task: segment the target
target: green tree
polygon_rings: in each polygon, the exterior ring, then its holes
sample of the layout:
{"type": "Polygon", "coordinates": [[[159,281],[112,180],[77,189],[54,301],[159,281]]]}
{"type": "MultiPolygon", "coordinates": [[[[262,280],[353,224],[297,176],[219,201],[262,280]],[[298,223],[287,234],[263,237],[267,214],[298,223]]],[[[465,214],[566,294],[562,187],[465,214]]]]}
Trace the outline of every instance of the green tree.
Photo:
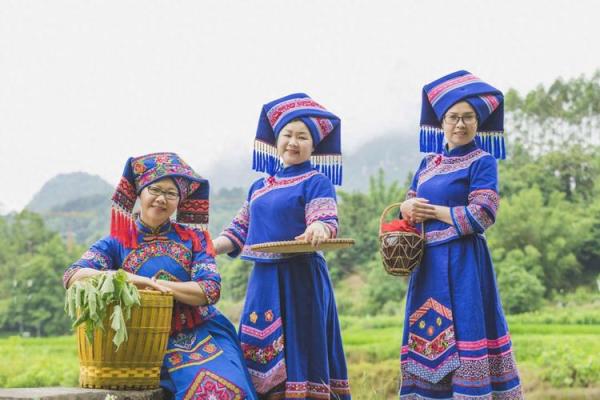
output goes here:
{"type": "Polygon", "coordinates": [[[400,187],[396,181],[386,185],[384,172],[380,169],[377,175],[370,178],[369,183],[369,189],[367,193],[357,192],[347,193],[343,191],[339,191],[340,202],[339,207],[340,237],[349,237],[356,240],[356,244],[349,249],[331,254],[327,260],[334,279],[336,279],[354,272],[369,272],[367,264],[376,259],[378,246],[379,217],[384,209],[389,205],[403,200],[405,193],[405,189],[400,187]]]}

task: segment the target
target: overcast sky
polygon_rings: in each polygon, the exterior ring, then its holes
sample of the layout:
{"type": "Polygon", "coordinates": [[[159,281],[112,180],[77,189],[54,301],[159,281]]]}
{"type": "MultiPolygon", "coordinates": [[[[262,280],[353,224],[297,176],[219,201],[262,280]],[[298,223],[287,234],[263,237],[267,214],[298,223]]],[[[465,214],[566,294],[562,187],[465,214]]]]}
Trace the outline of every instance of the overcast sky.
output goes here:
{"type": "Polygon", "coordinates": [[[342,118],[344,150],[353,151],[371,136],[393,131],[417,134],[421,85],[455,70],[466,69],[503,90],[513,87],[522,92],[557,79],[589,75],[600,66],[600,1],[446,1],[415,1],[235,0],[46,1],[0,0],[0,172],[2,180],[1,211],[20,210],[47,180],[60,173],[83,171],[99,175],[116,184],[128,156],[158,151],[176,151],[202,174],[214,163],[249,157],[261,104],[294,91],[304,91],[342,118]]]}

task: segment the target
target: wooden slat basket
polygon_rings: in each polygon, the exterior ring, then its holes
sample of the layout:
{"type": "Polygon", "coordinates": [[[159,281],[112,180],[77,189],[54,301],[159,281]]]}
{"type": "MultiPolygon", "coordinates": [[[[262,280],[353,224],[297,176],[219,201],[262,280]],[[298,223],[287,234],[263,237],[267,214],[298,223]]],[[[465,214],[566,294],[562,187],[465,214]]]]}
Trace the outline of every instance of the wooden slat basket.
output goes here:
{"type": "Polygon", "coordinates": [[[167,345],[171,323],[173,300],[172,295],[149,290],[140,290],[141,307],[132,307],[131,318],[126,324],[129,339],[122,344],[117,352],[113,343],[114,332],[110,327],[109,319],[113,309],[109,307],[104,325],[105,331],[97,329],[94,333],[93,345],[89,343],[85,335],[85,324],[79,325],[76,332],[80,365],[80,386],[86,388],[126,390],[124,389],[151,389],[159,387],[160,371],[167,345]]]}

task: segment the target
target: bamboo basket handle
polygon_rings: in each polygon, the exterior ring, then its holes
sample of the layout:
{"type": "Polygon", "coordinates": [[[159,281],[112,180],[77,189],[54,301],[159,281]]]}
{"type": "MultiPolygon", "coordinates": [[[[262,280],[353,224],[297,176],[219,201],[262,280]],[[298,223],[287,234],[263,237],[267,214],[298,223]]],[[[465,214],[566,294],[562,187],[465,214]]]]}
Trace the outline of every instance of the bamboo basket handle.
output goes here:
{"type": "MultiPolygon", "coordinates": [[[[379,237],[383,234],[382,230],[382,226],[385,218],[389,212],[391,210],[395,208],[400,208],[402,204],[402,202],[397,202],[399,203],[394,203],[385,208],[380,218],[379,229],[379,237]]],[[[425,233],[424,224],[425,223],[421,222],[421,236],[424,240],[425,237],[425,233]]]]}

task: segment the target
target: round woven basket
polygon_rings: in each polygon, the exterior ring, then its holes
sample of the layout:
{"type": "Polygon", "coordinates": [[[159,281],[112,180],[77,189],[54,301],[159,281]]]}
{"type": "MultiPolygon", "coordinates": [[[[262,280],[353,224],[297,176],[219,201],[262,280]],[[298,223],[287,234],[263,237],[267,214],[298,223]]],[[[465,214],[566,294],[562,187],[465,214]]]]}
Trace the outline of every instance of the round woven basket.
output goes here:
{"type": "Polygon", "coordinates": [[[421,224],[421,235],[415,233],[399,231],[383,232],[382,228],[385,218],[390,211],[396,208],[400,208],[402,203],[396,203],[387,207],[383,212],[380,219],[379,234],[380,252],[386,273],[396,276],[407,276],[420,264],[424,250],[425,241],[423,224],[421,224]]]}
{"type": "Polygon", "coordinates": [[[89,343],[85,335],[85,324],[78,326],[77,333],[78,350],[80,365],[80,386],[85,388],[108,389],[122,390],[127,389],[151,389],[159,387],[160,371],[167,345],[171,324],[173,301],[172,295],[149,290],[140,290],[141,306],[131,308],[131,319],[126,323],[128,338],[116,351],[113,343],[114,331],[110,327],[109,317],[112,313],[112,306],[107,311],[107,316],[104,322],[105,332],[98,329],[94,332],[94,338],[93,345],[89,343]]]}

